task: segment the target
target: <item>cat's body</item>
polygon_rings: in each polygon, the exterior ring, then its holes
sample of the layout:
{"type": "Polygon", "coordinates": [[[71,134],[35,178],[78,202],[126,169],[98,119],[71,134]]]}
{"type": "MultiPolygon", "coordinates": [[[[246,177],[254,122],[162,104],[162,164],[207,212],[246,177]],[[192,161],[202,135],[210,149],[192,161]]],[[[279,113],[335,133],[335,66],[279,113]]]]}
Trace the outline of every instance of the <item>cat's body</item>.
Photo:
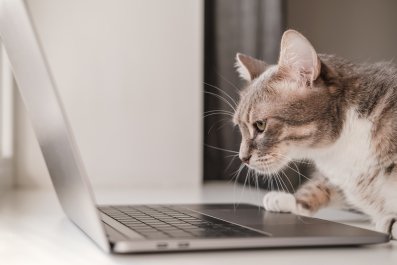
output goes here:
{"type": "Polygon", "coordinates": [[[342,201],[372,217],[379,230],[391,233],[396,239],[397,235],[397,141],[397,68],[390,63],[366,64],[353,64],[334,56],[316,54],[308,41],[296,31],[287,31],[283,36],[279,65],[269,66],[262,62],[248,56],[238,55],[238,69],[243,78],[250,82],[241,95],[241,99],[233,121],[239,125],[243,138],[240,150],[240,158],[250,167],[262,173],[276,173],[292,159],[308,159],[314,162],[318,170],[312,180],[307,182],[293,195],[280,192],[271,192],[264,197],[265,209],[276,211],[289,211],[301,214],[311,214],[335,201],[342,201]]]}
{"type": "Polygon", "coordinates": [[[346,63],[342,60],[335,57],[319,55],[321,61],[333,67],[338,73],[338,78],[343,86],[345,102],[338,103],[347,106],[339,109],[346,109],[342,130],[336,141],[328,147],[308,150],[292,155],[312,160],[320,172],[328,178],[329,182],[343,191],[348,203],[360,210],[374,217],[385,214],[397,215],[397,168],[394,168],[397,154],[396,144],[397,138],[397,129],[391,126],[397,124],[397,69],[390,63],[355,65],[346,63]],[[389,134],[384,132],[390,130],[389,134]]]}

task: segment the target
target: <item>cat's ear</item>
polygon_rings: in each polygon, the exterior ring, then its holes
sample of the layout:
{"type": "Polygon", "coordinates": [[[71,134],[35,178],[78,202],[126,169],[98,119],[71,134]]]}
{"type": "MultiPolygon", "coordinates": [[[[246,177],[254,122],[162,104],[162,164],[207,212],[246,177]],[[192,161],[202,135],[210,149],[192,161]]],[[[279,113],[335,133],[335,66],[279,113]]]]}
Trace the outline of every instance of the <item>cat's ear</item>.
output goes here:
{"type": "Polygon", "coordinates": [[[304,77],[307,81],[312,82],[317,79],[320,73],[321,67],[321,63],[315,50],[311,44],[303,35],[298,32],[294,30],[288,30],[283,34],[281,42],[279,62],[278,63],[281,68],[291,71],[294,73],[299,74],[300,77],[304,77]]]}
{"type": "Polygon", "coordinates": [[[268,65],[264,62],[247,55],[239,53],[237,53],[236,56],[236,63],[235,65],[239,74],[241,78],[247,81],[251,81],[257,77],[264,72],[267,66],[268,65]]]}

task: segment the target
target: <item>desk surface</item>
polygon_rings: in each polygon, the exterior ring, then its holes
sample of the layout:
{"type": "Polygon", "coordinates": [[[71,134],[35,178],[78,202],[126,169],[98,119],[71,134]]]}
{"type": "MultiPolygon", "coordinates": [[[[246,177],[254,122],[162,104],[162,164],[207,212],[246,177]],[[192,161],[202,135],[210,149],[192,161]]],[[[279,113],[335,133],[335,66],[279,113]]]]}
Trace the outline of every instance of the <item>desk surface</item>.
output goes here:
{"type": "MultiPolygon", "coordinates": [[[[344,264],[377,264],[382,265],[397,264],[397,242],[372,246],[341,248],[314,248],[232,251],[200,252],[190,253],[123,255],[109,255],[104,253],[70,222],[66,218],[59,205],[54,192],[50,191],[15,190],[0,195],[0,263],[9,265],[18,264],[86,264],[181,264],[213,264],[217,263],[230,265],[237,264],[303,264],[307,265],[344,264]]],[[[212,202],[248,202],[257,204],[261,202],[262,193],[245,187],[244,192],[240,186],[235,187],[231,184],[209,183],[200,190],[173,189],[129,191],[96,191],[97,201],[102,204],[151,203],[189,203],[212,202]]],[[[336,210],[323,210],[317,217],[335,220],[363,227],[370,227],[365,217],[336,210]]]]}

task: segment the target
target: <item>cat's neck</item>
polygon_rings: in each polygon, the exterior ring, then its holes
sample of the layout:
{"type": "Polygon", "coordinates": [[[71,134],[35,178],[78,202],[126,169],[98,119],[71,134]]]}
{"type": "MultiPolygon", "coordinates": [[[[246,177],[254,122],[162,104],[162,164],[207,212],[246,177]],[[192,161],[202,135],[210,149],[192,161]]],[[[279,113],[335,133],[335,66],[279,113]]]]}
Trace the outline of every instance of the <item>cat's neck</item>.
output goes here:
{"type": "Polygon", "coordinates": [[[372,123],[368,120],[364,118],[360,118],[355,109],[350,109],[346,112],[346,116],[343,128],[341,134],[335,142],[329,146],[310,150],[305,155],[307,159],[313,160],[320,171],[331,179],[343,179],[356,177],[372,168],[377,163],[371,149],[371,137],[372,123]]]}

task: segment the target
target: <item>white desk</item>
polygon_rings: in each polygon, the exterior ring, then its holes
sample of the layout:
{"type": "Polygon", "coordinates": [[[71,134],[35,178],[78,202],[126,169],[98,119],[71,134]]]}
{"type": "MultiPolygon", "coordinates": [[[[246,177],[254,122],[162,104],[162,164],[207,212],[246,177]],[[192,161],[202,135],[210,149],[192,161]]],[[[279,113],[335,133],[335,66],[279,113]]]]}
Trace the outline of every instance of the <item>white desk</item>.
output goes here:
{"type": "MultiPolygon", "coordinates": [[[[324,265],[329,264],[336,265],[343,264],[378,265],[397,264],[397,242],[373,246],[341,248],[321,248],[227,251],[184,253],[163,254],[117,255],[109,255],[104,253],[67,219],[61,210],[53,191],[40,191],[18,190],[0,195],[0,264],[8,265],[19,264],[65,264],[69,265],[82,264],[86,265],[115,264],[197,264],[201,265],[214,264],[240,265],[245,264],[265,264],[278,265],[287,264],[324,265]]],[[[228,185],[215,183],[205,185],[202,190],[168,190],[112,191],[102,192],[96,191],[99,203],[179,203],[224,202],[239,201],[243,202],[260,203],[262,194],[246,188],[243,194],[241,187],[234,189],[232,184],[228,185]]],[[[361,226],[370,225],[361,216],[334,210],[327,210],[320,212],[319,216],[361,226]]]]}

